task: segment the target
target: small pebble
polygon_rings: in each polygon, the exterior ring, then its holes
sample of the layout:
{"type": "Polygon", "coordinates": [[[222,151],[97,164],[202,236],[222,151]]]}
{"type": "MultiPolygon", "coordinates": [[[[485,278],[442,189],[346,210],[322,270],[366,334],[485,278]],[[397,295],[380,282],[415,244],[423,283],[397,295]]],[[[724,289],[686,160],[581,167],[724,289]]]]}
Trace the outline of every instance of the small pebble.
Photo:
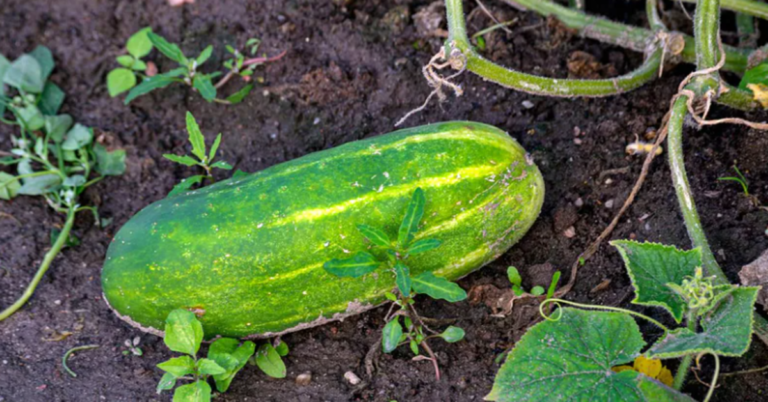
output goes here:
{"type": "Polygon", "coordinates": [[[582,207],[584,203],[582,198],[580,197],[575,200],[574,205],[577,207],[582,207]]]}
{"type": "Polygon", "coordinates": [[[579,138],[574,138],[573,142],[577,145],[581,145],[583,141],[579,138]]]}
{"type": "Polygon", "coordinates": [[[615,201],[613,199],[609,199],[609,200],[604,203],[606,204],[604,204],[606,208],[611,209],[613,208],[614,204],[615,201]]]}
{"type": "Polygon", "coordinates": [[[534,106],[534,105],[531,101],[525,100],[521,103],[524,108],[529,109],[533,108],[534,106]]]}
{"type": "Polygon", "coordinates": [[[580,135],[581,133],[581,129],[577,126],[576,125],[573,129],[573,135],[576,137],[580,135]]]}
{"type": "Polygon", "coordinates": [[[313,121],[313,125],[318,125],[321,121],[322,120],[318,117],[316,117],[313,121]]]}
{"type": "Polygon", "coordinates": [[[767,237],[768,235],[768,229],[767,227],[764,233],[767,237]]]}
{"type": "Polygon", "coordinates": [[[358,385],[361,381],[361,380],[355,373],[351,371],[347,371],[344,375],[344,378],[352,385],[358,385]]]}
{"type": "Polygon", "coordinates": [[[638,237],[637,236],[634,232],[632,233],[630,233],[629,236],[630,240],[634,240],[638,237]]]}
{"type": "Polygon", "coordinates": [[[55,300],[54,303],[55,305],[59,305],[61,304],[61,300],[55,300]]]}
{"type": "Polygon", "coordinates": [[[563,233],[563,235],[567,238],[571,238],[575,237],[576,233],[575,228],[574,226],[569,226],[563,233]]]}
{"type": "Polygon", "coordinates": [[[306,372],[301,374],[300,374],[296,377],[295,382],[297,385],[301,386],[305,386],[310,384],[312,377],[312,376],[311,372],[306,372]]]}

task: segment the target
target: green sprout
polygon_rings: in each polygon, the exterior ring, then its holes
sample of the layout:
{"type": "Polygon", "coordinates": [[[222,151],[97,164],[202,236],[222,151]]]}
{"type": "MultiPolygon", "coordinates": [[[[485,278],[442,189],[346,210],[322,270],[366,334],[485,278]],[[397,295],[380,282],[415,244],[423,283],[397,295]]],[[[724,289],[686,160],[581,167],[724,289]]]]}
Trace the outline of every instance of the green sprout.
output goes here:
{"type": "Polygon", "coordinates": [[[41,196],[54,211],[67,215],[63,228],[51,232],[52,247],[46,254],[35,275],[20,298],[13,304],[0,313],[0,322],[14,313],[31,297],[40,281],[54,259],[63,248],[79,244],[79,240],[71,234],[76,214],[82,211],[92,211],[97,226],[100,222],[96,208],[80,205],[80,197],[87,188],[97,183],[106,176],[123,174],[125,167],[125,150],[110,151],[94,140],[94,130],[76,122],[70,115],[57,113],[65,98],[64,92],[48,79],[55,66],[52,53],[45,47],[40,46],[12,62],[0,54],[0,122],[18,127],[20,133],[11,136],[12,149],[8,152],[0,151],[0,166],[15,167],[15,173],[0,170],[0,199],[9,200],[20,195],[41,196]]]}
{"type": "Polygon", "coordinates": [[[188,167],[195,166],[201,167],[205,171],[205,175],[196,175],[189,177],[175,186],[169,194],[169,196],[173,196],[190,189],[193,185],[201,183],[207,179],[215,183],[215,180],[212,174],[212,169],[232,170],[232,166],[224,161],[214,161],[221,142],[222,134],[218,134],[209,152],[205,144],[205,139],[193,115],[189,112],[186,113],[186,124],[189,142],[192,146],[192,156],[188,155],[163,154],[164,158],[188,167]]]}
{"type": "Polygon", "coordinates": [[[226,392],[235,376],[249,361],[253,360],[264,373],[274,378],[285,378],[286,370],[281,358],[289,353],[287,345],[281,342],[275,347],[268,343],[261,346],[257,352],[255,343],[246,341],[241,344],[239,340],[230,338],[218,338],[209,347],[207,358],[198,358],[198,354],[204,335],[203,327],[194,313],[183,309],[172,310],[166,319],[164,341],[169,350],[183,354],[156,365],[165,372],[157,386],[157,393],[174,388],[179,380],[192,381],[175,389],[173,398],[173,402],[210,402],[212,390],[208,382],[212,377],[219,392],[226,392]]]}
{"type": "MultiPolygon", "coordinates": [[[[516,297],[520,297],[527,293],[534,296],[540,296],[545,294],[545,289],[541,286],[534,286],[528,293],[522,286],[522,278],[518,270],[513,266],[507,267],[507,276],[512,286],[512,290],[516,297]]],[[[546,293],[548,298],[552,297],[560,278],[561,274],[558,270],[553,275],[552,279],[546,293]]]]}
{"type": "Polygon", "coordinates": [[[420,357],[422,347],[429,357],[421,358],[432,361],[437,379],[441,378],[438,362],[427,341],[438,337],[451,344],[464,339],[465,331],[457,326],[450,326],[440,333],[426,326],[415,308],[415,295],[422,294],[454,303],[466,299],[467,293],[456,284],[427,271],[415,276],[411,274],[411,268],[406,264],[409,257],[436,249],[441,245],[441,240],[425,238],[416,240],[416,235],[425,210],[426,198],[422,189],[417,187],[401,222],[396,240],[392,240],[384,230],[363,224],[357,225],[358,231],[373,245],[376,255],[366,251],[361,251],[348,258],[331,260],[324,264],[324,269],[331,274],[344,278],[359,278],[376,270],[384,264],[393,277],[393,291],[385,294],[386,298],[399,308],[394,313],[391,309],[385,320],[381,341],[383,353],[391,353],[400,346],[408,345],[413,354],[420,357]]]}
{"type": "Polygon", "coordinates": [[[719,181],[733,181],[738,183],[742,188],[743,194],[748,197],[750,196],[748,187],[748,183],[746,179],[742,173],[736,165],[733,165],[732,167],[738,176],[734,176],[722,177],[718,178],[719,181]]]}
{"type": "MultiPolygon", "coordinates": [[[[174,83],[181,83],[190,87],[207,101],[225,104],[235,104],[241,102],[253,88],[251,81],[253,73],[258,66],[278,60],[285,55],[285,51],[274,57],[263,56],[246,58],[241,52],[227,44],[227,50],[234,55],[234,59],[225,61],[224,66],[227,70],[225,74],[219,71],[208,73],[200,71],[200,67],[210,59],[215,48],[211,45],[205,47],[197,57],[187,57],[178,45],[167,40],[153,31],[149,26],[133,34],[126,43],[126,54],[118,56],[116,60],[122,67],[113,69],[107,76],[107,86],[110,96],[114,97],[128,91],[125,104],[156,89],[162,88],[174,83]],[[177,64],[177,67],[159,74],[154,67],[151,72],[149,65],[141,59],[150,53],[152,49],[156,49],[164,56],[177,64]],[[218,92],[233,76],[239,76],[246,85],[225,99],[218,98],[218,92]],[[223,75],[217,82],[213,81],[223,75]]],[[[261,40],[252,37],[246,43],[253,57],[257,51],[261,40]]]]}

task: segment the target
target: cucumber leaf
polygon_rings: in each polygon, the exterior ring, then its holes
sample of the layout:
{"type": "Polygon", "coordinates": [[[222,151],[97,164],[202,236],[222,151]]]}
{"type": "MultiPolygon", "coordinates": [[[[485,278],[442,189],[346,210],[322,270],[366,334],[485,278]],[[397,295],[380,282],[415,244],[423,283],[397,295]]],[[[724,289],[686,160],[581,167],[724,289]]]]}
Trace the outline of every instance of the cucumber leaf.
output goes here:
{"type": "Polygon", "coordinates": [[[646,353],[650,357],[663,358],[671,358],[703,352],[707,352],[723,356],[742,356],[748,349],[750,344],[753,324],[752,314],[759,287],[739,287],[730,292],[710,314],[701,320],[702,332],[696,333],[686,328],[682,328],[668,333],[650,348],[646,353]]]}
{"type": "Polygon", "coordinates": [[[562,314],[557,321],[547,320],[533,326],[516,345],[497,374],[492,390],[485,400],[504,402],[546,401],[550,402],[579,401],[647,401],[692,401],[691,399],[635,371],[613,372],[612,367],[632,362],[640,353],[645,344],[637,324],[627,313],[585,311],[569,308],[562,308],[554,314],[562,314]]]}
{"type": "Polygon", "coordinates": [[[670,288],[667,283],[680,284],[686,276],[693,276],[697,267],[701,267],[701,253],[699,249],[684,251],[678,249],[673,246],[651,243],[643,243],[625,240],[619,240],[610,242],[619,252],[624,260],[628,272],[636,291],[636,296],[632,303],[641,305],[662,307],[668,311],[679,324],[687,308],[685,301],[670,288]]]}

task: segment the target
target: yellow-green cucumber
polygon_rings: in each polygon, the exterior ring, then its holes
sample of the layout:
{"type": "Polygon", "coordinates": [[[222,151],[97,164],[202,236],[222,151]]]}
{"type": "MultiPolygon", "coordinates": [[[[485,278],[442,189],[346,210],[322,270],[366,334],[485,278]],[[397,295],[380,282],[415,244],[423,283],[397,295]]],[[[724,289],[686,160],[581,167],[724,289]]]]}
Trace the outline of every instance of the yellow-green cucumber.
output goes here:
{"type": "Polygon", "coordinates": [[[323,270],[324,262],[372,247],[356,228],[359,223],[382,228],[395,239],[404,212],[415,189],[423,188],[427,201],[423,220],[416,238],[435,238],[443,242],[439,249],[407,258],[413,276],[427,271],[455,281],[500,256],[524,235],[539,215],[545,191],[541,173],[522,147],[504,131],[482,123],[457,121],[410,128],[314,153],[238,179],[232,179],[150,204],[123,225],[110,245],[101,276],[105,299],[122,319],[148,332],[160,334],[166,317],[172,309],[183,308],[197,312],[208,338],[218,335],[233,337],[267,337],[306,328],[368,310],[385,301],[385,292],[393,290],[393,274],[383,268],[362,278],[339,278],[323,270]]]}

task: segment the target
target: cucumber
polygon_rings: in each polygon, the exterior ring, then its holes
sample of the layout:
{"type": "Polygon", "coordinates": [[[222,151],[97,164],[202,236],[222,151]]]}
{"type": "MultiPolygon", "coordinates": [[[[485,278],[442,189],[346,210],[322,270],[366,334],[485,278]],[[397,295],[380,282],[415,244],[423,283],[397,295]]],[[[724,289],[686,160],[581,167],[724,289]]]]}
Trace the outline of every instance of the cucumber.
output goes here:
{"type": "Polygon", "coordinates": [[[428,271],[454,281],[496,259],[523,236],[537,218],[543,201],[544,185],[539,170],[521,146],[501,130],[485,124],[458,121],[406,129],[311,154],[241,178],[228,180],[153,203],[139,212],[120,229],[110,245],[101,277],[105,299],[120,318],[146,331],[161,335],[167,313],[181,307],[197,312],[207,337],[268,337],[314,326],[365,311],[385,301],[384,293],[393,289],[393,274],[382,268],[362,278],[339,278],[324,271],[323,264],[334,258],[344,258],[371,246],[356,229],[358,223],[383,228],[394,238],[414,190],[422,187],[427,199],[423,221],[416,238],[435,238],[443,241],[439,249],[407,259],[413,275],[428,271]]]}

